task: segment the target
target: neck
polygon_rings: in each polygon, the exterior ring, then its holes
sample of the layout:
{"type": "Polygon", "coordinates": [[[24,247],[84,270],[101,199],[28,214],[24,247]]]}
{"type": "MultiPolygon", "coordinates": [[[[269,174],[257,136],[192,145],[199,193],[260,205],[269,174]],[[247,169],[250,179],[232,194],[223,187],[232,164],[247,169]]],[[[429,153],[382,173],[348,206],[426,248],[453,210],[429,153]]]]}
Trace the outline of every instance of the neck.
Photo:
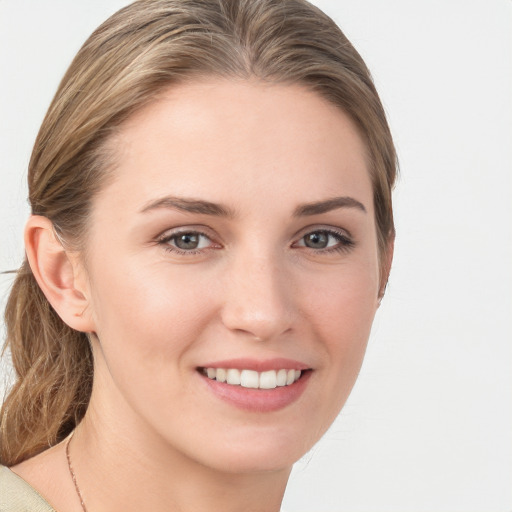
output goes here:
{"type": "Polygon", "coordinates": [[[250,512],[278,512],[291,468],[268,471],[249,471],[242,473],[231,473],[225,470],[205,466],[170,446],[161,438],[133,425],[117,425],[115,417],[106,418],[92,401],[87,414],[77,429],[72,442],[70,453],[79,488],[89,512],[99,512],[114,510],[134,511],[150,510],[154,512],[216,510],[227,512],[244,510],[250,512]]]}

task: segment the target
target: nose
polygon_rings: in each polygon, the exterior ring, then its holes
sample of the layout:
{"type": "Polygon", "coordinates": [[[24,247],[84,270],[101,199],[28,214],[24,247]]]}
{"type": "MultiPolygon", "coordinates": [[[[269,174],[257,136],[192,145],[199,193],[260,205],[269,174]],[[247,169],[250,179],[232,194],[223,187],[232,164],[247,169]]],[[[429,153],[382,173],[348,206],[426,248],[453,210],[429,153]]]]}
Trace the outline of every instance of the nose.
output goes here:
{"type": "Polygon", "coordinates": [[[223,324],[231,331],[246,335],[257,340],[272,340],[292,329],[294,320],[293,289],[293,281],[282,266],[273,257],[257,257],[253,256],[239,258],[234,262],[226,276],[224,294],[225,300],[223,304],[221,315],[223,324]]]}

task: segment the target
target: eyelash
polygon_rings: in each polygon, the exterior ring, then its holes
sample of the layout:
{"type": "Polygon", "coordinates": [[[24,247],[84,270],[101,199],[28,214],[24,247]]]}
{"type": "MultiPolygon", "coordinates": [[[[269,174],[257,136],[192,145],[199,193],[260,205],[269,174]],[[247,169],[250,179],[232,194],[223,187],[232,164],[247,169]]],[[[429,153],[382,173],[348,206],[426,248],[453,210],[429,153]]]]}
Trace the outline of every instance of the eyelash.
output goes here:
{"type": "MultiPolygon", "coordinates": [[[[299,240],[300,241],[304,240],[306,236],[314,234],[324,234],[334,238],[338,242],[335,246],[321,249],[316,249],[309,247],[304,244],[298,246],[314,253],[326,254],[337,253],[343,253],[348,252],[354,247],[355,243],[350,237],[338,231],[329,229],[316,229],[303,234],[299,240]]],[[[157,240],[158,245],[162,245],[167,252],[185,256],[192,256],[203,253],[210,250],[220,248],[220,244],[216,246],[212,241],[213,246],[206,247],[197,249],[185,250],[179,248],[175,245],[171,245],[171,242],[176,240],[179,236],[190,235],[204,237],[211,241],[211,238],[204,232],[196,230],[184,230],[163,236],[157,240]]],[[[297,242],[291,245],[297,247],[297,242]]]]}
{"type": "Polygon", "coordinates": [[[158,239],[158,244],[163,246],[166,251],[175,254],[186,256],[191,256],[203,253],[206,251],[218,248],[219,247],[211,247],[213,246],[198,249],[184,250],[174,245],[171,245],[171,242],[181,236],[188,235],[192,235],[206,238],[211,241],[211,237],[205,233],[198,230],[183,230],[164,236],[158,239]]]}
{"type": "Polygon", "coordinates": [[[334,238],[338,242],[335,246],[321,249],[316,249],[312,248],[302,245],[299,247],[304,247],[315,253],[327,254],[334,253],[345,253],[350,251],[354,247],[355,243],[350,237],[343,233],[335,230],[329,229],[316,229],[308,232],[303,235],[300,239],[301,241],[305,239],[306,236],[314,234],[324,234],[334,238]]]}

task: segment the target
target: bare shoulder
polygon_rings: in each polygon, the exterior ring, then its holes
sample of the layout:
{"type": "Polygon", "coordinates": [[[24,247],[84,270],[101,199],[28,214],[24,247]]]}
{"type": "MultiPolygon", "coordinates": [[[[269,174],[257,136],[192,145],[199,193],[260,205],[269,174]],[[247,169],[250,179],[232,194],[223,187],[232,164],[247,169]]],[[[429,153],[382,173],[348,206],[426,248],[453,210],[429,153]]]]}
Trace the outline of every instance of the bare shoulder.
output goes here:
{"type": "Polygon", "coordinates": [[[11,467],[11,470],[36,488],[38,483],[42,483],[48,480],[55,481],[62,472],[63,467],[65,470],[65,451],[63,445],[57,445],[31,458],[11,467]],[[64,457],[61,463],[60,457],[64,457]]]}

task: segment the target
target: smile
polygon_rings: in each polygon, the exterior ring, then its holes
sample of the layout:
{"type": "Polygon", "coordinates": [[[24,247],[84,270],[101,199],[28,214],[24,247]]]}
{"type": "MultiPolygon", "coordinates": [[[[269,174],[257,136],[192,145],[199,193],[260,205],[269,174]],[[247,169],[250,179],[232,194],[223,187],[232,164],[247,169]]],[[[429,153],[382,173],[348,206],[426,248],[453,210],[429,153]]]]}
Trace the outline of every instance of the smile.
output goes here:
{"type": "Polygon", "coordinates": [[[272,358],[261,360],[250,358],[234,358],[220,361],[211,361],[196,368],[197,372],[209,392],[224,402],[238,409],[258,413],[278,411],[291,405],[298,400],[307,387],[314,369],[306,363],[286,358],[272,358]]]}
{"type": "Polygon", "coordinates": [[[245,388],[260,389],[273,389],[277,387],[289,386],[301,378],[301,370],[287,369],[271,370],[259,372],[254,370],[247,369],[217,368],[209,367],[201,370],[204,375],[213,380],[235,386],[240,386],[245,388]]]}

